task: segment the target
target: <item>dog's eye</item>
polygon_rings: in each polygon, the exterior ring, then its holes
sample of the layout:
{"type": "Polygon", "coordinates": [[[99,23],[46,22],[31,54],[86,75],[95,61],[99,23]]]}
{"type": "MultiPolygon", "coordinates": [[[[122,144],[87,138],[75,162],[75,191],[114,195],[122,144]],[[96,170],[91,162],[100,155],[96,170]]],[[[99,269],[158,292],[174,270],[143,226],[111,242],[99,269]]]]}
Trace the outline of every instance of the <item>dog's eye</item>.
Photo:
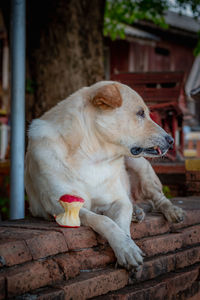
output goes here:
{"type": "Polygon", "coordinates": [[[137,112],[137,116],[139,116],[143,118],[145,118],[145,113],[143,109],[141,109],[137,112]]]}

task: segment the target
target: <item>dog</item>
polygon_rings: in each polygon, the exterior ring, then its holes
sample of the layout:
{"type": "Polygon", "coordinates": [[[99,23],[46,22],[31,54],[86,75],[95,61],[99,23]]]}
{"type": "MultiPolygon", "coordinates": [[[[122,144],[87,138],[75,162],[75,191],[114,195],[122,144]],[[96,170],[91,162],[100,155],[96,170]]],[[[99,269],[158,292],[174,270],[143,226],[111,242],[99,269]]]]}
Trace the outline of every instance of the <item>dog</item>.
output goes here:
{"type": "Polygon", "coordinates": [[[162,157],[173,144],[173,138],[169,135],[150,118],[149,111],[142,98],[131,88],[118,82],[110,81],[101,81],[89,87],[82,88],[61,102],[44,114],[41,118],[33,120],[29,128],[28,134],[29,140],[26,156],[25,179],[25,184],[32,215],[47,219],[64,211],[58,201],[63,194],[77,195],[86,201],[80,211],[81,224],[90,227],[106,239],[114,251],[118,264],[129,270],[138,269],[143,262],[143,253],[131,238],[130,233],[130,225],[133,215],[135,220],[140,221],[144,216],[144,212],[132,201],[139,199],[152,201],[157,211],[162,212],[169,222],[179,222],[183,220],[184,213],[181,208],[175,206],[163,195],[162,186],[146,157],[162,157]]]}

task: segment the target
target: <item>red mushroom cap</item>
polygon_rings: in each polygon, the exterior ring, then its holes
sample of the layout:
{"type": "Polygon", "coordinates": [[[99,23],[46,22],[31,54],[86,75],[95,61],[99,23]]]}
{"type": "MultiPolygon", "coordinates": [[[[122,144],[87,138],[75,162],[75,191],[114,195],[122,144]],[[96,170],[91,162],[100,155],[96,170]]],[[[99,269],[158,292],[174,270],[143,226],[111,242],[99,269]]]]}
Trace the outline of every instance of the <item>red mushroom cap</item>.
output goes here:
{"type": "Polygon", "coordinates": [[[79,202],[83,203],[85,201],[81,198],[76,196],[66,194],[62,196],[61,196],[59,200],[60,201],[70,203],[75,202],[79,202]]]}

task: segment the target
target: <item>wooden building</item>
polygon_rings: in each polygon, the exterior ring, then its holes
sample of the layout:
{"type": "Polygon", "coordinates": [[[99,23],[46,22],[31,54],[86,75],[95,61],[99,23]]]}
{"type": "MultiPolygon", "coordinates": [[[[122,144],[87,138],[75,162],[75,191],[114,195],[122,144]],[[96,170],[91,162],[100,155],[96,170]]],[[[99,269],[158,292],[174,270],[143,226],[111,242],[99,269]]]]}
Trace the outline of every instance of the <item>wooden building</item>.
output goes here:
{"type": "Polygon", "coordinates": [[[120,39],[114,40],[116,41],[107,40],[106,45],[106,61],[109,66],[106,67],[106,77],[109,78],[114,74],[121,72],[162,71],[184,71],[188,77],[194,60],[193,51],[197,42],[197,33],[200,29],[200,23],[196,21],[192,18],[187,16],[181,16],[173,12],[168,12],[165,17],[166,22],[169,26],[169,28],[164,30],[150,22],[144,21],[140,21],[134,24],[134,26],[127,26],[125,30],[126,37],[124,40],[120,39]]]}

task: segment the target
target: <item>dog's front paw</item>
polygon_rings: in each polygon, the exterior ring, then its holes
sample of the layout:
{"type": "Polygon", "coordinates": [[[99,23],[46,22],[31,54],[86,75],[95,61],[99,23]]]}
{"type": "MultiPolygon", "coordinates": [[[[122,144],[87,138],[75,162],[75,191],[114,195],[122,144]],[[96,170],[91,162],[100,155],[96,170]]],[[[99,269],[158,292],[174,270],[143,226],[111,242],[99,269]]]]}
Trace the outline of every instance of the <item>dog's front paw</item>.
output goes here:
{"type": "Polygon", "coordinates": [[[129,236],[125,236],[124,241],[120,241],[122,242],[114,249],[115,255],[116,255],[118,264],[124,267],[128,270],[133,270],[137,271],[139,268],[143,263],[143,256],[145,256],[141,249],[139,248],[129,236]]]}
{"type": "Polygon", "coordinates": [[[161,207],[161,211],[164,215],[167,220],[172,223],[176,223],[181,222],[183,221],[185,216],[185,212],[179,207],[171,204],[172,205],[169,205],[161,207]]]}
{"type": "Polygon", "coordinates": [[[142,222],[143,218],[144,220],[145,214],[145,213],[143,209],[138,206],[139,205],[134,204],[133,206],[132,221],[138,223],[142,222]]]}

